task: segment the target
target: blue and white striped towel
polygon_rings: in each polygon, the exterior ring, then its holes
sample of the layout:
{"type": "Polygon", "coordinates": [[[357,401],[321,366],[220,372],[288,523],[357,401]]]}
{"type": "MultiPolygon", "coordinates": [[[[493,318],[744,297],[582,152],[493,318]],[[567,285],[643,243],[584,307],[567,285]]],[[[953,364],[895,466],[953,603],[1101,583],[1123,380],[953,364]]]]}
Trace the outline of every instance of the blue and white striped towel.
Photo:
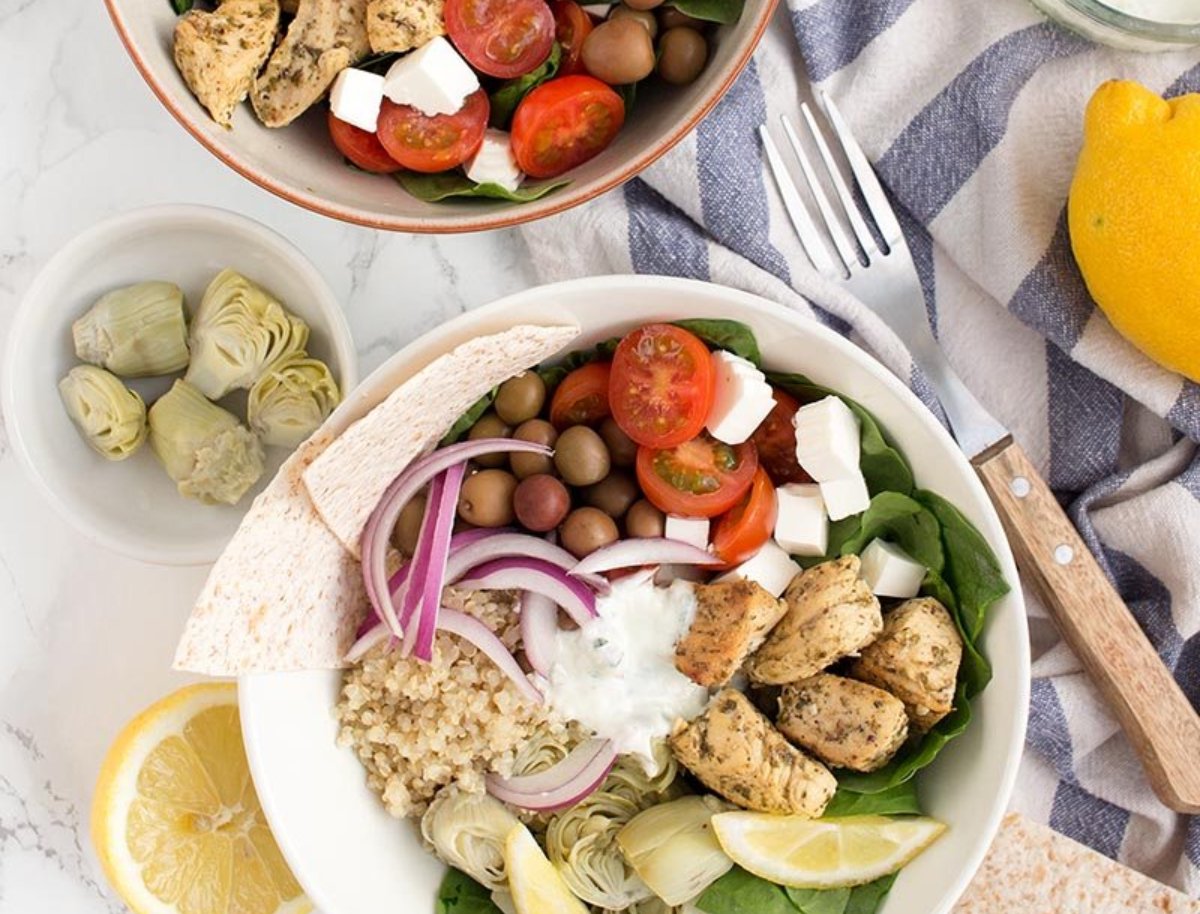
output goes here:
{"type": "MultiPolygon", "coordinates": [[[[1065,233],[1064,204],[1081,137],[1082,112],[1094,87],[1109,77],[1133,78],[1168,94],[1200,90],[1200,52],[1136,56],[1098,47],[1053,25],[1023,0],[788,0],[750,67],[713,114],[674,151],[626,187],[584,207],[525,230],[535,263],[546,281],[599,273],[648,272],[698,277],[752,291],[845,330],[904,378],[914,379],[910,358],[889,330],[849,294],[818,277],[800,250],[761,157],[756,127],[785,113],[797,118],[803,71],[836,99],[897,202],[942,344],[972,389],[1013,430],[1070,510],[1085,537],[1194,703],[1200,701],[1200,469],[1200,387],[1158,368],[1118,337],[1092,304],[1073,263],[1065,233]],[[563,257],[562,238],[587,238],[587,245],[563,257]]],[[[1029,599],[1035,676],[1028,745],[1014,808],[1117,859],[1195,895],[1200,894],[1200,825],[1158,805],[1124,736],[1037,603],[1029,599]]]]}

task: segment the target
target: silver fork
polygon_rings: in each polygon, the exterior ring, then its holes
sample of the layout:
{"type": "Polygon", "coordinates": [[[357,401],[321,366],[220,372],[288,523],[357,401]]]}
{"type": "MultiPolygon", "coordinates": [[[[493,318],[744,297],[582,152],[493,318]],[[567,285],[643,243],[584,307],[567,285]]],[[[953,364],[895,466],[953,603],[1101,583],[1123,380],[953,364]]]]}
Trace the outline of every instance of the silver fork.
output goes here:
{"type": "Polygon", "coordinates": [[[781,126],[817,212],[815,219],[766,124],[760,128],[765,154],[791,221],[815,270],[842,284],[881,317],[907,346],[933,387],[960,447],[975,467],[1002,520],[1021,569],[1052,612],[1061,631],[1111,705],[1141,759],[1154,790],[1165,805],[1180,812],[1200,813],[1200,719],[1020,446],[964,385],[932,334],[917,271],[897,219],[871,165],[830,97],[816,94],[868,212],[862,213],[809,104],[802,104],[804,131],[821,164],[814,163],[792,122],[784,115],[781,126]],[[867,221],[869,216],[884,245],[878,244],[867,221]]]}

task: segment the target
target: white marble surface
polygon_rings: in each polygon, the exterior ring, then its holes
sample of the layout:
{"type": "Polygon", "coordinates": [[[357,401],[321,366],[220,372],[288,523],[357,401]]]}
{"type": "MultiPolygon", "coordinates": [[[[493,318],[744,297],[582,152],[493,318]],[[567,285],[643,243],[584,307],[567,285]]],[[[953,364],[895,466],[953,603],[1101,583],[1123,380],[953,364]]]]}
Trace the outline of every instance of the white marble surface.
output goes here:
{"type": "MultiPolygon", "coordinates": [[[[226,207],[258,219],[292,240],[313,260],[345,304],[365,375],[396,348],[460,311],[533,284],[523,243],[515,232],[440,238],[385,234],[333,222],[279,200],[228,170],[185,133],[159,105],[128,60],[99,0],[0,0],[0,204],[0,347],[21,297],[42,263],[68,238],[100,219],[129,208],[165,202],[197,202],[226,207]]],[[[0,421],[0,914],[85,914],[124,910],[100,878],[87,834],[89,797],[103,753],[117,730],[142,707],[186,681],[169,669],[172,647],[205,571],[154,567],[117,557],[90,544],[54,514],[26,479],[11,452],[0,421]]]]}

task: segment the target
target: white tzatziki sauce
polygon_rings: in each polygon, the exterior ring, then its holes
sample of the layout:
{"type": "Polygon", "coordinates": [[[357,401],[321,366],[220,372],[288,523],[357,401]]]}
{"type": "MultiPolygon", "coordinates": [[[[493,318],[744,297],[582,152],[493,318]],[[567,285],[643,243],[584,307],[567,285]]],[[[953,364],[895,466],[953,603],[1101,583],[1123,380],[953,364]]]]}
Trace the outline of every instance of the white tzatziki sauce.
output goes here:
{"type": "Polygon", "coordinates": [[[666,587],[656,587],[650,580],[615,581],[609,594],[597,597],[596,607],[598,616],[577,630],[562,630],[556,636],[556,657],[551,669],[549,697],[553,709],[593,730],[599,736],[612,740],[617,753],[638,755],[646,765],[653,766],[652,743],[668,735],[676,718],[693,719],[705,708],[710,692],[678,671],[674,664],[674,646],[691,625],[697,607],[692,584],[679,580],[666,587]]]}

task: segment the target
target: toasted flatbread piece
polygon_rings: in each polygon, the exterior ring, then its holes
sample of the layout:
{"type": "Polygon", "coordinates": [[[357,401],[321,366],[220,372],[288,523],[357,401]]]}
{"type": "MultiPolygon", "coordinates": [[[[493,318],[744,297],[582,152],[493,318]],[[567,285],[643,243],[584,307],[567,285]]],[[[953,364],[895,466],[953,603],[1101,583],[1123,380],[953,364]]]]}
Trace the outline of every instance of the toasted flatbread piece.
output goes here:
{"type": "Polygon", "coordinates": [[[453,422],[491,389],[521,371],[546,360],[568,345],[578,335],[579,327],[519,325],[501,332],[474,338],[425,366],[361,419],[352,425],[304,471],[303,479],[313,503],[329,528],[352,555],[359,556],[359,540],[368,518],[391,482],[413,459],[433,448],[453,422]]]}
{"type": "Polygon", "coordinates": [[[431,39],[445,34],[444,15],[444,0],[369,0],[367,10],[367,27],[371,48],[375,53],[404,52],[421,47],[431,39]]]}
{"type": "Polygon", "coordinates": [[[320,520],[301,481],[301,473],[327,446],[331,436],[319,434],[302,445],[284,464],[273,481],[254,502],[225,551],[214,566],[187,623],[173,663],[176,669],[216,676],[230,676],[258,672],[340,668],[367,607],[360,566],[320,520]]]}

